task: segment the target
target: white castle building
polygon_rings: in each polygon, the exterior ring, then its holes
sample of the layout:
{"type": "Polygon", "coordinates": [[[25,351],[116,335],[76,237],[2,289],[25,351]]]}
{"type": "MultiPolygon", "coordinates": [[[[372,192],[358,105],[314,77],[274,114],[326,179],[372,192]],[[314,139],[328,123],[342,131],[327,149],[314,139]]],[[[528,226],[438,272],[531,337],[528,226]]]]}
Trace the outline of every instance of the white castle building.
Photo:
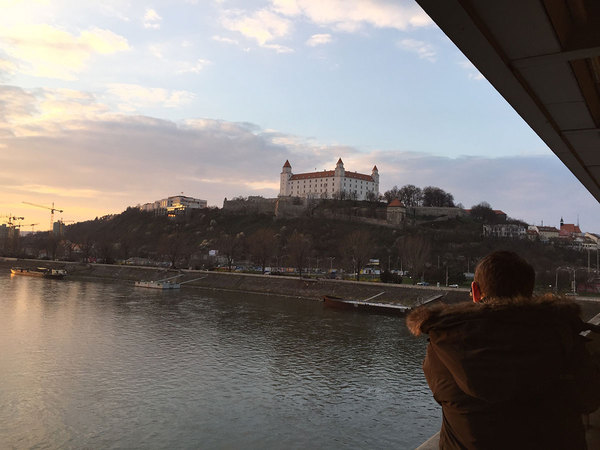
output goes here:
{"type": "Polygon", "coordinates": [[[340,157],[337,163],[335,169],[327,171],[293,174],[290,163],[286,160],[280,176],[280,197],[288,196],[314,198],[329,198],[366,200],[370,198],[377,198],[379,194],[379,176],[378,169],[374,165],[371,175],[354,172],[346,171],[340,157]]]}

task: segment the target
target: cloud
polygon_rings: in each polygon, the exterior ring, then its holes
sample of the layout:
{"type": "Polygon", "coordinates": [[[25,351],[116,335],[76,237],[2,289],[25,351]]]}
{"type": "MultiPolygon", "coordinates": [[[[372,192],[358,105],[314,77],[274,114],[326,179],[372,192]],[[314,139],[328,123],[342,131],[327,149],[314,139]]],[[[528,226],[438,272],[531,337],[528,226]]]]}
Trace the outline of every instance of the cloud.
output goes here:
{"type": "MultiPolygon", "coordinates": [[[[600,214],[596,201],[553,154],[495,158],[473,157],[448,158],[427,154],[396,151],[361,151],[350,146],[324,145],[314,140],[273,130],[265,130],[254,124],[208,119],[188,120],[180,123],[143,116],[113,115],[92,96],[84,92],[60,90],[27,90],[11,87],[0,87],[0,123],[9,122],[0,129],[0,185],[3,195],[0,201],[0,209],[28,217],[31,222],[47,223],[47,219],[32,219],[33,211],[12,208],[23,200],[44,204],[56,203],[71,220],[82,220],[122,211],[128,206],[155,200],[179,192],[208,200],[211,205],[221,206],[224,197],[255,195],[273,197],[278,194],[278,182],[283,162],[289,160],[295,173],[334,168],[337,158],[342,157],[347,170],[369,173],[374,164],[380,169],[381,193],[396,185],[437,186],[453,194],[456,201],[468,207],[484,200],[513,217],[535,223],[556,224],[562,215],[568,222],[576,222],[578,214],[583,230],[599,232],[600,214]],[[36,131],[28,133],[15,133],[20,128],[36,131]]],[[[169,98],[172,93],[146,91],[140,97],[156,95],[169,98]]],[[[118,90],[137,90],[129,84],[118,90]]]]}
{"type": "Polygon", "coordinates": [[[142,107],[153,106],[160,106],[168,108],[178,107],[184,104],[188,104],[195,98],[195,94],[189,91],[177,90],[169,90],[161,88],[151,88],[139,85],[122,83],[109,83],[107,93],[110,97],[114,97],[119,104],[119,108],[123,111],[132,112],[142,107]]]}
{"type": "Polygon", "coordinates": [[[108,30],[94,28],[83,31],[77,36],[58,28],[47,25],[23,25],[23,26],[8,28],[0,27],[0,50],[4,51],[9,58],[12,69],[24,74],[40,77],[54,78],[66,80],[76,80],[76,74],[84,70],[89,59],[96,54],[106,55],[129,50],[129,45],[126,39],[108,30]]]}
{"type": "Polygon", "coordinates": [[[561,215],[573,222],[579,214],[582,222],[588,231],[599,230],[597,225],[600,215],[597,202],[561,162],[553,154],[506,157],[499,158],[471,157],[449,158],[418,153],[398,152],[373,153],[372,158],[377,160],[382,181],[381,192],[385,191],[396,185],[414,184],[421,187],[429,185],[437,186],[453,194],[456,202],[461,202],[467,208],[486,200],[496,209],[501,209],[512,217],[538,224],[543,220],[545,224],[557,225],[561,215]]]}
{"type": "Polygon", "coordinates": [[[465,60],[458,63],[460,67],[467,71],[467,75],[469,79],[475,80],[477,81],[486,79],[484,77],[470,61],[466,60],[465,60]]]}
{"type": "Polygon", "coordinates": [[[323,26],[328,26],[340,31],[353,32],[357,31],[368,25],[377,28],[391,28],[401,30],[418,27],[428,26],[432,24],[431,20],[415,2],[392,2],[381,0],[271,0],[273,10],[283,15],[290,16],[303,15],[314,23],[323,26]]]}
{"type": "Polygon", "coordinates": [[[143,21],[144,28],[151,29],[160,29],[162,18],[154,9],[147,9],[144,14],[143,21]]]}
{"type": "Polygon", "coordinates": [[[431,62],[436,62],[436,53],[434,47],[430,44],[418,40],[412,39],[404,39],[397,42],[397,46],[402,49],[411,52],[416,53],[420,59],[425,59],[431,62]]]}
{"type": "Polygon", "coordinates": [[[264,46],[275,39],[282,38],[288,35],[291,29],[292,25],[291,21],[266,9],[262,9],[249,15],[245,15],[238,11],[229,11],[223,19],[222,23],[225,28],[231,31],[236,31],[248,38],[255,40],[260,46],[264,46]]]}
{"type": "Polygon", "coordinates": [[[181,62],[177,64],[178,68],[177,67],[176,73],[181,74],[189,73],[193,73],[197,74],[204,70],[208,66],[212,64],[212,62],[208,60],[203,59],[199,59],[195,61],[197,62],[191,63],[185,62],[181,62]]]}
{"type": "Polygon", "coordinates": [[[314,34],[306,41],[306,45],[311,47],[315,47],[321,45],[327,44],[331,42],[333,37],[329,34],[314,34]]]}
{"type": "Polygon", "coordinates": [[[219,42],[234,45],[239,45],[239,41],[229,38],[215,35],[215,36],[212,37],[213,40],[219,42]]]}

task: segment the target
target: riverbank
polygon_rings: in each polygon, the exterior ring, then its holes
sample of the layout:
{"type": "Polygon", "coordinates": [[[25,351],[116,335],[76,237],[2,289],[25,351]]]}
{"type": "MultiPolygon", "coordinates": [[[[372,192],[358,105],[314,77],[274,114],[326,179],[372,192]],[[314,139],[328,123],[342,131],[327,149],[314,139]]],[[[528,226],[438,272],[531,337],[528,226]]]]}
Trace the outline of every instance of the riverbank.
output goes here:
{"type": "Polygon", "coordinates": [[[67,269],[69,279],[108,279],[123,283],[131,283],[141,280],[157,280],[181,274],[180,282],[201,277],[203,278],[184,285],[182,289],[194,288],[257,293],[287,296],[316,300],[321,300],[324,295],[331,295],[344,298],[366,299],[377,295],[377,301],[399,304],[406,306],[414,306],[442,294],[442,301],[450,303],[468,300],[468,289],[390,284],[324,279],[308,279],[295,277],[191,270],[171,270],[152,267],[77,263],[52,261],[22,260],[5,258],[0,261],[0,270],[8,272],[12,266],[33,267],[41,266],[67,269]]]}

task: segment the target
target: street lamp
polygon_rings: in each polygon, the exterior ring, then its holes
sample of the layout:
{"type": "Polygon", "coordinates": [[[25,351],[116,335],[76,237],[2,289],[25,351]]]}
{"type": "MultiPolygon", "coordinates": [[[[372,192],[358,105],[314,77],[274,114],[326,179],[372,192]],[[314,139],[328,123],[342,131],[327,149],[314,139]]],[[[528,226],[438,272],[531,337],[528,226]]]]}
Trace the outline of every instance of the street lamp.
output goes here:
{"type": "Polygon", "coordinates": [[[330,272],[334,271],[333,270],[333,260],[335,260],[335,257],[328,257],[330,260],[330,272]]]}

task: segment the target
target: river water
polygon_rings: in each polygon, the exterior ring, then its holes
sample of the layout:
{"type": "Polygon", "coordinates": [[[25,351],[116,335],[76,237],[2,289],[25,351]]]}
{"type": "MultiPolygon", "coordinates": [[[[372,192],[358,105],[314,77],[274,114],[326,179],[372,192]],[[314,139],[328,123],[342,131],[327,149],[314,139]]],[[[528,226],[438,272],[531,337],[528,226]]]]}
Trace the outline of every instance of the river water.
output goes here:
{"type": "Polygon", "coordinates": [[[402,318],[331,310],[319,302],[283,297],[201,290],[188,287],[165,292],[136,288],[128,284],[99,281],[50,280],[13,276],[0,277],[0,448],[99,448],[306,449],[311,448],[344,449],[389,448],[408,449],[416,447],[439,429],[441,413],[432,398],[420,369],[427,340],[410,336],[402,318]]]}

